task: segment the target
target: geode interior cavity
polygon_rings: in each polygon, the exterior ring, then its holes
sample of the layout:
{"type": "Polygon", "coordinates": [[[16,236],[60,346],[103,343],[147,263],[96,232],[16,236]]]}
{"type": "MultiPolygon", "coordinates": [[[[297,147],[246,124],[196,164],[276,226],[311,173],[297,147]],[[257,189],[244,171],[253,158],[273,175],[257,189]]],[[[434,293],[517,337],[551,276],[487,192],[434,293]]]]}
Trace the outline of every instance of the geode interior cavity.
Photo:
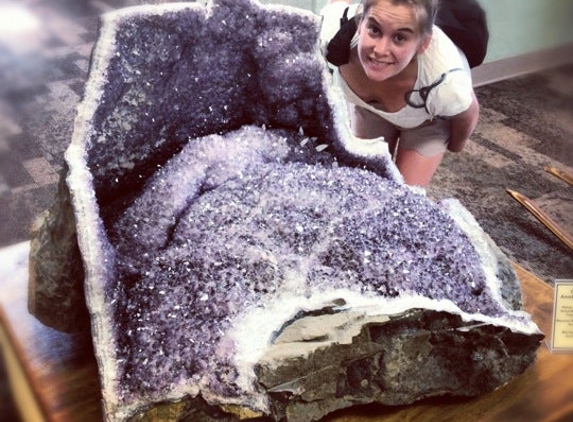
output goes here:
{"type": "MultiPolygon", "coordinates": [[[[328,83],[328,71],[318,49],[319,18],[300,10],[243,0],[218,0],[205,7],[192,3],[137,7],[106,14],[94,52],[89,78],[66,159],[69,166],[68,179],[86,283],[66,287],[86,294],[101,379],[106,417],[108,421],[145,420],[233,421],[262,416],[295,422],[314,421],[334,410],[362,403],[407,404],[428,396],[445,394],[469,396],[497,389],[532,364],[542,335],[522,308],[519,285],[508,261],[459,202],[433,203],[422,193],[404,185],[381,141],[356,139],[348,132],[343,99],[328,83]]],[[[34,288],[62,294],[50,284],[59,277],[35,271],[34,288]]],[[[36,295],[49,302],[49,294],[36,295]]]]}

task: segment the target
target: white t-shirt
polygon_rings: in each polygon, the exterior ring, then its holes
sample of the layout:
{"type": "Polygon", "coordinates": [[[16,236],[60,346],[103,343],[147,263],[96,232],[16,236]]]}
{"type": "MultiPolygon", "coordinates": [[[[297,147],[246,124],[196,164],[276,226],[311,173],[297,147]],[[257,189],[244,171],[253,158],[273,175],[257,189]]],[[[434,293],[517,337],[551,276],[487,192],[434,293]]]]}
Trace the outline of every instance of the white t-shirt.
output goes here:
{"type": "MultiPolygon", "coordinates": [[[[453,116],[467,110],[472,101],[472,84],[470,68],[464,55],[439,27],[434,26],[431,42],[425,52],[418,56],[418,76],[414,86],[415,90],[432,85],[446,73],[444,80],[429,92],[426,103],[426,108],[415,108],[407,105],[400,110],[393,113],[385,112],[364,101],[355,94],[346,83],[336,67],[333,74],[333,83],[339,86],[345,94],[348,101],[373,112],[393,124],[403,128],[414,128],[436,116],[446,117],[453,116]]],[[[337,2],[326,5],[320,12],[323,17],[323,26],[321,30],[321,40],[325,46],[334,35],[340,26],[340,18],[348,5],[344,2],[337,2]]],[[[357,11],[354,4],[349,11],[349,18],[357,11]]],[[[356,38],[351,45],[355,45],[356,38]]],[[[412,96],[416,99],[417,95],[412,96]]]]}

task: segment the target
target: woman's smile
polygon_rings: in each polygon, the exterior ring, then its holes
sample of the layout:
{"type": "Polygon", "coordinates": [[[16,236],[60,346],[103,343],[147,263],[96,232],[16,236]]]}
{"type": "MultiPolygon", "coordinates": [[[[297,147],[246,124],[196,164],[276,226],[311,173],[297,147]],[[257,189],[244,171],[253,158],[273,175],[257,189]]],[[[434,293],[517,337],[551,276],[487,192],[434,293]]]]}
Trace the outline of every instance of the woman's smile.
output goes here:
{"type": "Polygon", "coordinates": [[[370,56],[369,59],[370,63],[375,66],[385,68],[393,64],[393,61],[386,59],[381,59],[374,56],[370,56]]]}
{"type": "Polygon", "coordinates": [[[367,75],[372,79],[376,80],[385,79],[393,75],[395,73],[391,70],[395,67],[396,61],[390,58],[381,58],[376,55],[366,55],[366,60],[362,60],[362,65],[367,75]]]}

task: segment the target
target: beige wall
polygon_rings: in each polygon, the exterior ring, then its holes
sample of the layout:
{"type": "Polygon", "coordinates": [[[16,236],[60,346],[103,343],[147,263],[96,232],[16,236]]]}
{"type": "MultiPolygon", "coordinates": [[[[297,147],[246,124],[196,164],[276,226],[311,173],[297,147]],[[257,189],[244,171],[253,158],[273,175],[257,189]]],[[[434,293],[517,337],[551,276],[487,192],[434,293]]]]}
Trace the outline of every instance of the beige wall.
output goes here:
{"type": "Polygon", "coordinates": [[[490,43],[486,60],[488,62],[564,46],[573,43],[573,0],[480,0],[487,14],[490,31],[490,43]]]}

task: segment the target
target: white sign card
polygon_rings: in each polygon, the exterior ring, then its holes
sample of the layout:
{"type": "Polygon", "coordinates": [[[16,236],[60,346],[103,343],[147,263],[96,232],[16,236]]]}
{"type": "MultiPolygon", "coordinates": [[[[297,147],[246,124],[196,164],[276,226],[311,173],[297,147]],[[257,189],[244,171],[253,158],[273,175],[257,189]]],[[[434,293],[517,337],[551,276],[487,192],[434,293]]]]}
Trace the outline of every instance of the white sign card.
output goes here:
{"type": "Polygon", "coordinates": [[[553,321],[553,328],[551,346],[552,352],[568,352],[573,353],[573,279],[568,280],[555,280],[555,295],[553,321]]]}

